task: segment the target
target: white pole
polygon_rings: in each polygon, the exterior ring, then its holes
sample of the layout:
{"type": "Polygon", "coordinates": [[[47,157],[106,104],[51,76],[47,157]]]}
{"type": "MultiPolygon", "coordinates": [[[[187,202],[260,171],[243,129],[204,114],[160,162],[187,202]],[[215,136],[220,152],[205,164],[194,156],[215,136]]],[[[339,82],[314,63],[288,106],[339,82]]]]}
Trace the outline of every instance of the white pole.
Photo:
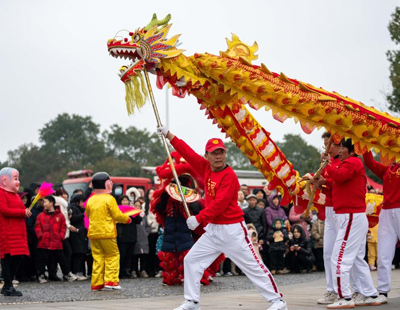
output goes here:
{"type": "Polygon", "coordinates": [[[166,85],[165,90],[166,100],[165,98],[166,102],[166,124],[167,128],[170,128],[169,123],[169,98],[168,89],[168,85],[166,85]]]}

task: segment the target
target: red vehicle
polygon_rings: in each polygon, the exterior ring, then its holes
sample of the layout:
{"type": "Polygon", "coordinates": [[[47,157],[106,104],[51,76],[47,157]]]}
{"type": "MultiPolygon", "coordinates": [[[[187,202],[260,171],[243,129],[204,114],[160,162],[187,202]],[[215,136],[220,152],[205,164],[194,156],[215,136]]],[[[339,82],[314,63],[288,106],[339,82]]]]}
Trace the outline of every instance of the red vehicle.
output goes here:
{"type": "MultiPolygon", "coordinates": [[[[92,178],[93,172],[92,170],[78,170],[67,173],[68,179],[64,180],[62,184],[64,188],[68,193],[71,198],[73,191],[80,188],[83,192],[87,189],[92,178]]],[[[128,189],[132,187],[141,188],[146,192],[147,190],[156,187],[150,178],[136,177],[125,177],[111,176],[111,180],[115,183],[119,183],[123,184],[123,194],[128,189]]]]}

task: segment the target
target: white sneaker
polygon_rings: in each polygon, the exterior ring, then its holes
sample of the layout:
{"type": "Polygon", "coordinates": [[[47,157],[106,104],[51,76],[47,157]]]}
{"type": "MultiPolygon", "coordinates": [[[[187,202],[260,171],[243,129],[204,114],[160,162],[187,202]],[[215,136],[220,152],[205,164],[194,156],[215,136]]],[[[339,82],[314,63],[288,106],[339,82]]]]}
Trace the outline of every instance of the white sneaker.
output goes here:
{"type": "Polygon", "coordinates": [[[353,300],[352,299],[348,301],[342,298],[340,298],[335,302],[326,306],[328,307],[326,308],[331,309],[339,309],[354,308],[355,306],[355,304],[353,300]]]}
{"type": "MultiPolygon", "coordinates": [[[[370,297],[366,297],[364,301],[364,304],[361,305],[366,306],[377,306],[381,305],[381,302],[378,301],[378,297],[374,298],[370,297]]],[[[357,303],[356,306],[359,306],[357,303]]]]}
{"type": "Polygon", "coordinates": [[[78,279],[77,278],[72,272],[67,273],[69,274],[63,276],[64,280],[69,281],[67,282],[72,282],[78,279]]]}
{"type": "Polygon", "coordinates": [[[182,305],[174,309],[175,310],[200,310],[200,306],[199,303],[195,303],[194,301],[187,300],[181,304],[182,305]]]}
{"type": "Polygon", "coordinates": [[[352,296],[352,300],[353,300],[355,305],[359,306],[364,305],[365,301],[365,300],[367,297],[358,292],[354,292],[352,296]]]}
{"type": "Polygon", "coordinates": [[[338,296],[333,292],[328,291],[324,294],[323,298],[318,299],[317,303],[320,304],[331,304],[335,302],[336,301],[338,296]]]}
{"type": "Polygon", "coordinates": [[[38,279],[38,280],[40,284],[47,283],[48,282],[44,275],[40,275],[38,279]]]}
{"type": "Polygon", "coordinates": [[[388,302],[388,298],[384,295],[380,294],[376,299],[377,302],[380,302],[380,304],[387,304],[388,302]]]}
{"type": "Polygon", "coordinates": [[[278,300],[274,302],[272,302],[272,305],[266,310],[286,310],[288,309],[287,306],[286,302],[283,300],[278,300]]]}
{"type": "Polygon", "coordinates": [[[87,280],[87,277],[86,277],[82,275],[78,275],[77,273],[76,278],[77,276],[77,281],[82,281],[87,280]]]}
{"type": "Polygon", "coordinates": [[[155,278],[161,278],[162,276],[162,271],[161,270],[159,271],[158,272],[155,276],[155,278]]]}

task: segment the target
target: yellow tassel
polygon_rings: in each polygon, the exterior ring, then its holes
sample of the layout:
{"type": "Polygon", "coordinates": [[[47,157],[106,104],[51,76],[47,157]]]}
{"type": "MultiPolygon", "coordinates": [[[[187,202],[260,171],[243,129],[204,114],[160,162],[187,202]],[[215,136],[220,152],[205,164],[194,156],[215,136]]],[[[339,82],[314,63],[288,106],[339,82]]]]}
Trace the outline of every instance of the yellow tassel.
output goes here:
{"type": "Polygon", "coordinates": [[[140,108],[144,106],[148,98],[148,94],[145,82],[143,77],[141,73],[138,73],[138,75],[132,76],[130,80],[125,83],[126,94],[125,98],[128,115],[130,115],[134,113],[135,108],[139,110],[140,108]]]}

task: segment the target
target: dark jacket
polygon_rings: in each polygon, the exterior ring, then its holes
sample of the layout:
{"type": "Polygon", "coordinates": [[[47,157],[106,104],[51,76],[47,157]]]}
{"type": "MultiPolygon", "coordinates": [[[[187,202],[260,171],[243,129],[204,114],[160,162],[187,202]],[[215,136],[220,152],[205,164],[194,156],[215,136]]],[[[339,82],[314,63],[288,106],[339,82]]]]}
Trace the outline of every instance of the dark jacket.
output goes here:
{"type": "Polygon", "coordinates": [[[70,221],[71,225],[80,230],[78,232],[74,232],[70,231],[70,237],[69,237],[72,250],[73,253],[77,253],[86,254],[88,251],[88,247],[87,230],[84,223],[84,215],[85,209],[79,206],[78,204],[72,203],[70,207],[70,212],[71,216],[70,221]]]}
{"type": "Polygon", "coordinates": [[[265,230],[266,224],[265,220],[264,209],[257,207],[253,207],[255,208],[248,207],[244,209],[243,208],[244,215],[244,219],[246,223],[247,224],[252,223],[255,227],[257,231],[259,240],[260,239],[264,239],[265,235],[265,230]]]}
{"type": "MultiPolygon", "coordinates": [[[[181,211],[182,203],[169,198],[169,196],[167,193],[163,193],[161,197],[160,203],[156,207],[157,211],[165,216],[165,221],[163,241],[162,247],[162,251],[167,252],[182,252],[191,248],[194,244],[191,230],[187,227],[186,220],[181,211]]],[[[192,203],[187,206],[191,209],[198,203],[192,203]]]]}
{"type": "Polygon", "coordinates": [[[293,234],[293,237],[291,241],[290,239],[289,247],[294,245],[298,245],[302,248],[297,252],[297,256],[304,256],[308,264],[312,265],[314,263],[315,259],[311,248],[311,244],[310,240],[306,237],[304,230],[301,225],[295,225],[293,228],[293,232],[294,232],[295,228],[298,228],[301,233],[301,235],[298,239],[294,237],[294,233],[293,234]]]}
{"type": "Polygon", "coordinates": [[[286,242],[288,239],[288,233],[287,229],[283,227],[283,220],[281,221],[282,225],[282,227],[278,229],[274,227],[277,220],[281,220],[280,219],[276,219],[273,224],[273,229],[268,232],[267,236],[267,240],[269,243],[269,250],[270,252],[279,251],[286,251],[287,245],[286,247],[286,242]],[[278,231],[281,231],[283,235],[283,240],[281,241],[275,242],[274,239],[274,233],[278,231]]]}
{"type": "Polygon", "coordinates": [[[117,234],[118,234],[117,238],[117,242],[120,243],[120,242],[135,243],[137,240],[137,227],[136,225],[141,223],[143,218],[141,216],[137,215],[137,216],[132,218],[132,222],[129,224],[117,224],[117,234]]]}
{"type": "Polygon", "coordinates": [[[37,241],[37,239],[35,231],[35,226],[36,220],[39,214],[43,212],[43,207],[38,204],[40,203],[36,203],[34,207],[31,209],[31,213],[32,213],[31,217],[25,219],[28,236],[28,242],[32,242],[37,241]]]}

